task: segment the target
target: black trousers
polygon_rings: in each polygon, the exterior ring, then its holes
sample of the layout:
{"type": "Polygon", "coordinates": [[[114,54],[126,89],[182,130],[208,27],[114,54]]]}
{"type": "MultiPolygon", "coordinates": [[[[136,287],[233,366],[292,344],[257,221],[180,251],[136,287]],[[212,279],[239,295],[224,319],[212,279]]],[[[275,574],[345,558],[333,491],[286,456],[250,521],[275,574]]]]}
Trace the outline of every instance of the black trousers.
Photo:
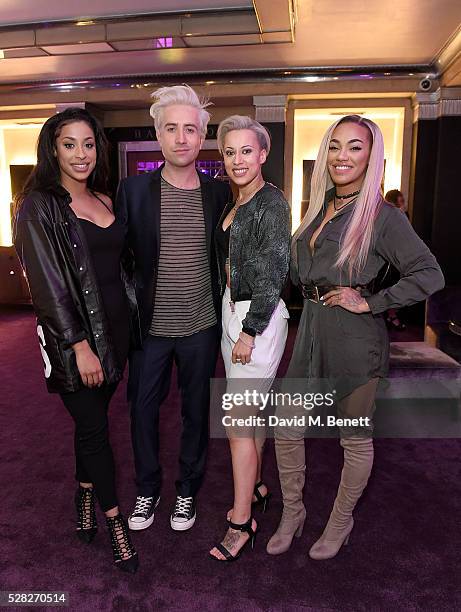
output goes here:
{"type": "Polygon", "coordinates": [[[130,357],[130,381],[129,390],[131,402],[131,427],[135,464],[138,495],[149,497],[159,495],[162,478],[162,472],[159,460],[159,420],[160,406],[169,394],[173,362],[176,363],[182,403],[181,410],[183,426],[182,430],[179,463],[179,476],[176,482],[177,494],[184,497],[195,496],[202,482],[205,468],[208,439],[208,424],[210,393],[210,379],[214,373],[218,349],[218,325],[185,337],[168,337],[148,336],[143,343],[142,350],[134,351],[130,357]]]}
{"type": "Polygon", "coordinates": [[[105,385],[94,388],[86,387],[76,392],[61,394],[62,401],[75,422],[75,435],[74,440],[75,448],[76,470],[75,477],[77,481],[93,483],[96,496],[103,511],[107,511],[118,505],[115,486],[115,471],[113,455],[109,440],[108,421],[108,411],[109,403],[116,389],[117,384],[105,385]]]}

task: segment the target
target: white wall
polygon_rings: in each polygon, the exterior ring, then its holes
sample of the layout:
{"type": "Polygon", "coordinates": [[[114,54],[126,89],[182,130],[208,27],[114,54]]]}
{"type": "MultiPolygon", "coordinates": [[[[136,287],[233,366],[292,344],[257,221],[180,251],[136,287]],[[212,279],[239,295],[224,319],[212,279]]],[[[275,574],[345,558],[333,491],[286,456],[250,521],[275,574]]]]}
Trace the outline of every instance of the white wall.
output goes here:
{"type": "Polygon", "coordinates": [[[41,128],[41,124],[35,124],[31,126],[22,126],[11,124],[0,125],[0,246],[8,246],[12,245],[11,229],[10,206],[12,197],[11,192],[10,165],[32,164],[36,164],[36,143],[41,128]]]}

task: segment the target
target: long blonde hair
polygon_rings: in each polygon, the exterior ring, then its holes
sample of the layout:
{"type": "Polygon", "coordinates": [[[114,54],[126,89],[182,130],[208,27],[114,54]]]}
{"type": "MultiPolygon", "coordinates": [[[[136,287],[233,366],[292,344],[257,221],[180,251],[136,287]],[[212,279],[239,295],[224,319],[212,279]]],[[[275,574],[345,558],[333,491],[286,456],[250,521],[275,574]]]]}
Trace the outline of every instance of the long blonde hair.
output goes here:
{"type": "Polygon", "coordinates": [[[293,255],[296,262],[296,240],[315,219],[323,206],[326,192],[334,187],[327,165],[327,159],[331,138],[335,129],[339,124],[348,122],[366,126],[370,133],[372,141],[370,155],[365,177],[351,216],[341,239],[341,247],[335,266],[341,268],[347,264],[350,279],[354,271],[360,271],[365,265],[373,235],[374,222],[382,204],[381,184],[384,168],[384,146],[382,134],[379,127],[371,120],[355,115],[347,115],[334,123],[329,127],[322,140],[314,166],[311,183],[309,206],[305,216],[293,237],[292,246],[293,255]]]}

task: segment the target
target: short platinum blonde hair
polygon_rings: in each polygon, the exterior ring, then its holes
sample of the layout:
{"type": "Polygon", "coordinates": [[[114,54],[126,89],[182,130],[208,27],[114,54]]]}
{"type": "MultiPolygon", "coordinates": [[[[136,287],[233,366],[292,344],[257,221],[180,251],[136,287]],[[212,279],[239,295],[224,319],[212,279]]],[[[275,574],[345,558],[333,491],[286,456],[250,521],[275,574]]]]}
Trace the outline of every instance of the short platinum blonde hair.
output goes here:
{"type": "Polygon", "coordinates": [[[155,100],[150,109],[150,114],[154,121],[154,127],[158,133],[162,127],[163,112],[166,107],[174,105],[186,105],[195,108],[199,111],[199,118],[200,122],[199,129],[203,137],[206,135],[207,127],[210,117],[210,113],[204,109],[212,103],[204,98],[200,98],[194,90],[188,85],[178,85],[174,86],[167,86],[159,88],[150,95],[155,100]]]}
{"type": "Polygon", "coordinates": [[[223,120],[218,126],[217,135],[217,142],[219,151],[223,155],[225,137],[230,131],[246,129],[253,131],[257,138],[261,149],[265,150],[268,156],[271,146],[271,140],[270,135],[267,129],[257,121],[248,116],[236,115],[232,115],[223,120]]]}

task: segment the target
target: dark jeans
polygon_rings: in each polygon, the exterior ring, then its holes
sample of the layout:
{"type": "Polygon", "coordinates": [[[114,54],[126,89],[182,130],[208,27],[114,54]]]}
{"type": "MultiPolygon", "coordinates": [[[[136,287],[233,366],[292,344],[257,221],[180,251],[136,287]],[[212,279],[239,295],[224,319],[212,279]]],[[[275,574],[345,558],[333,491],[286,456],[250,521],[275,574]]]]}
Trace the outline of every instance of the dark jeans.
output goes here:
{"type": "Polygon", "coordinates": [[[216,325],[190,336],[180,337],[168,337],[148,336],[143,343],[142,350],[134,351],[130,357],[130,372],[131,426],[138,492],[142,496],[157,496],[160,492],[162,476],[159,460],[159,414],[161,405],[168,395],[170,386],[173,361],[176,363],[182,403],[181,408],[183,426],[182,430],[179,463],[179,477],[176,483],[177,494],[184,497],[195,496],[202,482],[205,468],[208,439],[208,423],[210,392],[210,379],[214,373],[218,349],[218,327],[216,325]]]}
{"type": "Polygon", "coordinates": [[[115,469],[112,451],[109,440],[108,423],[108,411],[109,403],[116,389],[117,384],[105,385],[91,389],[87,387],[75,392],[61,394],[61,399],[75,422],[75,447],[76,469],[75,477],[77,481],[93,483],[96,496],[103,511],[107,511],[118,505],[115,487],[115,469]]]}

